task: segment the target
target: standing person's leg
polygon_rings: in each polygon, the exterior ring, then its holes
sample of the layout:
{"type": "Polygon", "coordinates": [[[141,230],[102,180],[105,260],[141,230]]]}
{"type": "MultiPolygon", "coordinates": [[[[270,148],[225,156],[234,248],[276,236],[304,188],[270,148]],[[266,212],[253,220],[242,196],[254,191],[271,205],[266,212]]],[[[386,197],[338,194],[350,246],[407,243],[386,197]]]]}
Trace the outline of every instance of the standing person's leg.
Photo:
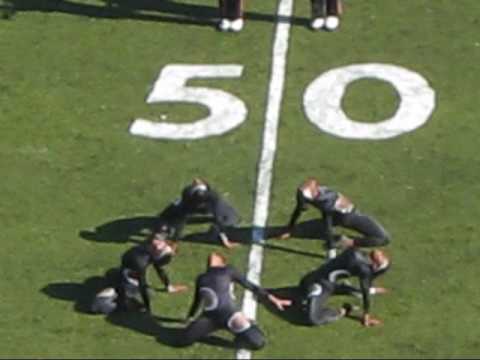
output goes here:
{"type": "Polygon", "coordinates": [[[221,19],[228,18],[228,11],[227,4],[227,0],[219,0],[219,9],[221,19]]]}
{"type": "Polygon", "coordinates": [[[228,0],[228,17],[232,20],[243,18],[244,8],[244,1],[246,0],[228,0]]]}
{"type": "Polygon", "coordinates": [[[370,216],[362,214],[356,211],[342,216],[338,224],[343,227],[354,230],[362,234],[363,236],[352,236],[353,242],[352,246],[365,247],[386,246],[390,241],[390,236],[380,223],[370,216]]]}
{"type": "Polygon", "coordinates": [[[317,30],[322,29],[325,23],[325,17],[327,16],[326,9],[326,0],[310,0],[311,4],[311,22],[310,24],[312,29],[317,30]]]}
{"type": "Polygon", "coordinates": [[[322,18],[326,17],[327,13],[326,12],[326,0],[310,0],[311,4],[311,15],[312,19],[318,18],[322,18]]]}
{"type": "Polygon", "coordinates": [[[341,0],[327,0],[327,6],[326,8],[327,16],[340,16],[342,13],[342,8],[343,8],[341,0]]]}
{"type": "Polygon", "coordinates": [[[232,0],[233,4],[232,14],[234,18],[231,25],[231,30],[235,32],[238,32],[242,30],[244,25],[244,20],[243,16],[244,12],[244,0],[232,0]]]}
{"type": "Polygon", "coordinates": [[[327,15],[325,26],[328,30],[332,31],[338,28],[338,27],[340,23],[340,16],[342,9],[342,7],[341,0],[327,0],[327,5],[326,9],[327,15]]]}
{"type": "Polygon", "coordinates": [[[219,9],[220,21],[218,24],[218,29],[221,31],[227,31],[230,29],[231,25],[231,21],[228,17],[228,0],[219,0],[219,9]]]}
{"type": "Polygon", "coordinates": [[[226,31],[231,30],[237,32],[243,30],[244,21],[243,17],[244,13],[244,4],[245,0],[219,0],[219,7],[221,20],[219,24],[219,29],[222,31],[226,31]]]}

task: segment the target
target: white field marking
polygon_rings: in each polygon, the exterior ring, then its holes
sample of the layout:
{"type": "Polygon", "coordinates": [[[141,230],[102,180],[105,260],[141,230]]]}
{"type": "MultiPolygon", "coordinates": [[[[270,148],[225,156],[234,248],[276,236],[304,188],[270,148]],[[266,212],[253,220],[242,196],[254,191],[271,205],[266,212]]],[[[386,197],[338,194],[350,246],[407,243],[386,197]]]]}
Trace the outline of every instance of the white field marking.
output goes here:
{"type": "MultiPolygon", "coordinates": [[[[247,279],[259,285],[262,268],[263,254],[263,247],[257,243],[264,242],[264,229],[267,223],[273,168],[277,144],[277,137],[286,71],[290,29],[290,20],[293,10],[293,0],[279,0],[277,14],[278,19],[273,47],[271,75],[268,94],[268,101],[265,115],[266,119],[264,129],[261,156],[257,167],[258,172],[252,234],[253,244],[250,251],[248,265],[247,279]]],[[[257,303],[251,291],[245,291],[242,310],[249,319],[256,319],[257,303]]],[[[241,348],[237,353],[237,359],[251,359],[251,352],[241,348]]]]}
{"type": "Polygon", "coordinates": [[[435,107],[435,92],[421,75],[412,71],[395,65],[370,63],[371,64],[355,64],[331,70],[321,75],[310,84],[304,93],[304,106],[305,112],[310,121],[323,131],[338,137],[350,139],[368,139],[375,140],[392,138],[412,131],[425,124],[429,119],[435,107]],[[378,123],[364,123],[352,120],[347,117],[341,106],[342,99],[349,84],[362,78],[373,78],[386,81],[394,87],[401,99],[396,113],[390,118],[378,123]]]}
{"type": "Polygon", "coordinates": [[[209,65],[171,64],[164,67],[160,73],[147,99],[148,104],[167,102],[183,102],[206,106],[210,113],[207,117],[190,123],[182,124],[163,122],[156,122],[145,119],[136,119],[132,124],[129,130],[131,134],[156,139],[181,140],[194,140],[224,134],[241,125],[246,119],[248,111],[244,102],[237,97],[223,90],[203,87],[186,86],[188,80],[198,78],[236,78],[241,77],[243,70],[243,65],[209,65]]]}

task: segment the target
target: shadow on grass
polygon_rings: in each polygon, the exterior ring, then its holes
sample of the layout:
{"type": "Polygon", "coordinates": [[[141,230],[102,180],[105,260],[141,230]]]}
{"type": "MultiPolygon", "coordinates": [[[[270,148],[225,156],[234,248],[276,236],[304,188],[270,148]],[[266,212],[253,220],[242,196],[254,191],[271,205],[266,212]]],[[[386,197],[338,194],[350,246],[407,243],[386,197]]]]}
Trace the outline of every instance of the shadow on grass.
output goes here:
{"type": "Polygon", "coordinates": [[[93,300],[96,294],[103,289],[118,284],[119,278],[119,272],[118,268],[112,268],[106,272],[104,276],[96,276],[88,278],[82,283],[63,282],[51,283],[39,290],[44,294],[55,299],[74,302],[74,311],[85,314],[91,314],[90,308],[93,300]]]}
{"type": "MultiPolygon", "coordinates": [[[[244,245],[249,245],[254,244],[258,233],[262,231],[262,236],[265,241],[261,243],[264,248],[271,251],[279,251],[304,256],[318,258],[325,258],[324,254],[309,252],[289,246],[289,240],[279,240],[274,244],[268,241],[278,239],[285,230],[285,226],[270,226],[263,229],[256,227],[248,226],[246,227],[234,227],[226,229],[226,233],[229,239],[244,245]]],[[[291,236],[297,238],[301,238],[305,240],[317,240],[324,241],[325,237],[323,228],[321,222],[317,220],[311,220],[297,224],[291,236]]],[[[218,239],[209,232],[187,234],[180,241],[212,245],[214,244],[221,245],[218,239]]]]}
{"type": "MultiPolygon", "coordinates": [[[[165,345],[173,347],[180,347],[179,342],[183,337],[184,332],[183,319],[173,318],[162,316],[154,316],[145,312],[133,311],[128,312],[115,312],[104,317],[106,321],[113,325],[122,327],[147,336],[155,337],[157,341],[165,345]],[[169,323],[169,327],[164,325],[169,323]]],[[[119,274],[118,269],[114,268],[106,272],[105,276],[100,276],[90,277],[82,283],[62,282],[50,283],[39,291],[53,299],[72,302],[74,305],[74,310],[79,313],[98,316],[98,314],[91,313],[90,309],[93,299],[98,292],[107,287],[113,286],[117,283],[119,274]]],[[[199,341],[199,342],[210,346],[234,349],[235,345],[233,341],[215,335],[211,335],[199,341]]]]}
{"type": "MultiPolygon", "coordinates": [[[[185,347],[180,343],[183,340],[185,327],[183,319],[170,318],[155,316],[147,313],[133,312],[124,312],[122,313],[115,313],[111,314],[106,317],[107,322],[113,325],[122,327],[147,336],[155,337],[158,342],[164,345],[172,347],[185,347]],[[176,323],[176,326],[164,326],[168,323],[176,323]]],[[[236,348],[233,340],[229,340],[215,335],[210,335],[197,342],[211,346],[231,349],[236,348]]]]}
{"type": "MultiPolygon", "coordinates": [[[[129,218],[124,218],[113,220],[97,226],[92,230],[81,230],[78,235],[83,239],[97,242],[112,243],[125,243],[129,242],[134,243],[143,243],[150,234],[157,228],[159,217],[157,216],[137,216],[129,218]]],[[[210,216],[195,216],[187,219],[186,224],[200,224],[212,222],[213,218],[210,216]]]]}
{"type": "MultiPolygon", "coordinates": [[[[124,243],[128,242],[135,243],[141,243],[145,241],[148,236],[156,226],[158,220],[158,216],[136,216],[136,217],[116,219],[97,226],[92,230],[81,230],[78,235],[84,239],[91,241],[124,243]]],[[[267,241],[263,243],[264,248],[271,251],[280,251],[305,256],[319,258],[324,258],[323,255],[306,251],[288,246],[289,240],[274,243],[268,243],[268,240],[278,239],[285,229],[284,226],[271,226],[264,229],[248,226],[246,227],[233,227],[225,229],[227,236],[233,241],[246,245],[250,245],[254,242],[256,233],[263,230],[263,236],[267,241]]],[[[292,233],[292,237],[308,240],[322,240],[325,238],[323,226],[321,222],[317,220],[310,220],[298,224],[292,233]]],[[[188,234],[182,237],[180,241],[200,244],[215,245],[221,246],[222,245],[211,227],[209,231],[188,234]]],[[[188,218],[187,224],[204,224],[211,223],[213,219],[211,216],[197,216],[188,218]]]]}
{"type": "MultiPolygon", "coordinates": [[[[254,243],[255,231],[260,229],[253,227],[239,227],[235,228],[230,228],[225,231],[229,239],[235,242],[245,245],[250,245],[254,243]]],[[[266,241],[260,244],[262,246],[267,250],[285,252],[302,256],[318,258],[324,258],[325,256],[321,254],[305,251],[300,249],[296,249],[292,246],[288,246],[288,240],[284,240],[283,245],[269,243],[266,241]]],[[[216,245],[221,246],[220,241],[210,232],[203,232],[201,233],[193,233],[185,236],[180,240],[183,242],[188,242],[201,244],[216,245]]],[[[276,227],[266,227],[264,236],[265,240],[272,239],[276,239],[284,232],[284,227],[280,226],[276,227]]],[[[298,233],[294,232],[292,236],[299,237],[298,233]]],[[[312,237],[310,238],[306,237],[304,239],[319,239],[312,237]]]]}
{"type": "MultiPolygon", "coordinates": [[[[213,25],[219,16],[217,7],[204,5],[187,3],[183,1],[159,0],[104,0],[100,1],[96,4],[89,3],[75,2],[63,0],[3,0],[4,4],[1,8],[4,18],[11,18],[15,13],[29,11],[57,12],[80,16],[105,19],[111,18],[126,19],[195,25],[213,25]]],[[[275,21],[286,22],[288,19],[269,14],[265,14],[246,11],[245,16],[249,21],[277,22],[275,21]]],[[[292,24],[307,26],[309,20],[305,18],[291,18],[292,24]]]]}
{"type": "MultiPolygon", "coordinates": [[[[97,226],[92,230],[81,230],[78,235],[84,239],[91,241],[124,243],[128,242],[137,243],[141,243],[145,241],[147,236],[151,234],[156,225],[158,220],[158,216],[136,216],[136,217],[116,219],[97,226]]],[[[233,241],[248,245],[254,243],[255,233],[263,230],[263,237],[267,240],[277,239],[286,229],[282,226],[272,226],[262,229],[249,226],[245,227],[233,227],[225,229],[227,236],[233,241]]],[[[316,220],[310,220],[298,224],[292,233],[292,237],[310,240],[323,240],[325,237],[325,232],[320,221],[316,220]]],[[[200,244],[217,245],[222,246],[212,228],[205,232],[199,232],[188,234],[182,237],[180,241],[200,244]]],[[[288,240],[284,240],[281,245],[266,242],[262,245],[269,250],[286,252],[304,256],[323,258],[324,256],[319,254],[305,251],[288,246],[288,240]]],[[[211,223],[213,218],[209,216],[197,216],[188,218],[187,224],[202,224],[211,223]]]]}
{"type": "Polygon", "coordinates": [[[302,300],[302,296],[301,292],[299,288],[295,286],[289,286],[291,287],[286,287],[270,289],[267,289],[269,293],[271,293],[280,298],[292,300],[292,305],[288,307],[283,311],[278,310],[272,303],[268,302],[264,302],[265,308],[270,312],[276,316],[289,323],[293,325],[300,326],[305,326],[312,327],[307,320],[306,315],[302,311],[301,304],[302,300]]]}
{"type": "Polygon", "coordinates": [[[94,228],[94,230],[83,230],[79,232],[79,236],[87,240],[99,242],[108,242],[127,243],[125,242],[142,243],[154,227],[158,218],[154,216],[135,216],[137,217],[119,219],[107,222],[94,228]]]}

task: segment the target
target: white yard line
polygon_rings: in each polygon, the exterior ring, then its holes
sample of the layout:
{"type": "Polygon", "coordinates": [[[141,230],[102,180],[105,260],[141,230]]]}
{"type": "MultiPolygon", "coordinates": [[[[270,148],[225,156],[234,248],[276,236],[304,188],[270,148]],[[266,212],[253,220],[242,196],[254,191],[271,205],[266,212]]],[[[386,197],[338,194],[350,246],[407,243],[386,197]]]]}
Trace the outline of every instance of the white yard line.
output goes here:
{"type": "MultiPolygon", "coordinates": [[[[261,157],[258,166],[258,173],[253,224],[253,236],[254,243],[260,243],[264,241],[264,229],[267,223],[273,169],[277,144],[277,137],[286,71],[288,48],[291,23],[290,23],[293,10],[293,0],[279,0],[277,15],[278,19],[273,46],[271,76],[269,87],[267,108],[265,115],[266,119],[264,129],[261,157]]],[[[256,284],[260,284],[260,277],[262,269],[263,255],[263,249],[262,245],[252,244],[249,256],[247,278],[256,284]]],[[[243,312],[251,319],[256,319],[257,303],[251,291],[246,291],[243,300],[243,312]]],[[[251,359],[251,352],[241,348],[237,353],[237,359],[251,359]]]]}

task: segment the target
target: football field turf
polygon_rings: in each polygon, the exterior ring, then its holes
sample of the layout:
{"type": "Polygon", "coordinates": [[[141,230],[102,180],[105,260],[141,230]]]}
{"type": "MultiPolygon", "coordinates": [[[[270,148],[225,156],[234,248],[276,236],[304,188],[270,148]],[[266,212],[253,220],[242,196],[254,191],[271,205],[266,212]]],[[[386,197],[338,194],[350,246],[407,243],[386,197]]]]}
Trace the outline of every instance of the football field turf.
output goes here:
{"type": "MultiPolygon", "coordinates": [[[[216,0],[121,0],[109,9],[103,1],[3,0],[4,19],[0,20],[0,169],[2,176],[2,199],[0,203],[2,259],[0,266],[0,356],[58,358],[235,358],[236,350],[217,344],[199,344],[179,350],[156,341],[157,334],[175,323],[170,320],[184,317],[191,302],[194,277],[204,269],[207,253],[220,248],[240,270],[247,271],[249,243],[231,251],[188,235],[209,230],[207,225],[191,225],[176,257],[168,269],[174,283],[188,284],[187,294],[156,293],[152,311],[159,319],[133,314],[105,317],[85,314],[85,306],[106,271],[119,265],[120,254],[146,235],[140,231],[196,176],[204,177],[240,211],[245,235],[251,230],[272,63],[272,48],[275,37],[277,1],[249,0],[246,27],[239,35],[215,32],[216,0]],[[161,70],[171,64],[217,65],[228,64],[244,67],[242,75],[235,78],[192,79],[187,85],[222,89],[244,102],[249,112],[246,121],[224,135],[195,140],[154,140],[131,135],[128,131],[133,119],[190,123],[208,115],[207,107],[191,104],[145,104],[161,70]]],[[[252,358],[479,357],[480,345],[477,334],[480,299],[476,269],[480,251],[476,221],[480,217],[477,141],[480,131],[477,114],[480,73],[479,0],[348,0],[341,28],[333,34],[308,30],[309,1],[295,0],[291,29],[268,221],[270,227],[285,225],[293,208],[296,187],[309,175],[349,196],[361,210],[378,218],[394,238],[386,250],[392,256],[392,269],[380,281],[391,293],[373,298],[372,313],[386,322],[378,328],[362,328],[358,322],[346,319],[324,327],[308,328],[260,306],[257,319],[269,344],[252,358]],[[357,140],[334,137],[309,122],[303,107],[303,95],[314,79],[332,69],[367,63],[396,65],[422,75],[435,92],[435,111],[422,128],[385,140],[357,140]]],[[[274,289],[296,285],[303,274],[324,262],[323,242],[312,235],[284,240],[268,239],[264,248],[263,286],[274,289]]],[[[341,104],[348,117],[377,123],[395,113],[400,98],[392,86],[380,80],[362,79],[349,86],[341,104]]],[[[301,219],[304,223],[319,216],[313,208],[301,219]]],[[[150,281],[160,286],[153,272],[150,281]]],[[[333,298],[333,305],[348,299],[333,298]]]]}

